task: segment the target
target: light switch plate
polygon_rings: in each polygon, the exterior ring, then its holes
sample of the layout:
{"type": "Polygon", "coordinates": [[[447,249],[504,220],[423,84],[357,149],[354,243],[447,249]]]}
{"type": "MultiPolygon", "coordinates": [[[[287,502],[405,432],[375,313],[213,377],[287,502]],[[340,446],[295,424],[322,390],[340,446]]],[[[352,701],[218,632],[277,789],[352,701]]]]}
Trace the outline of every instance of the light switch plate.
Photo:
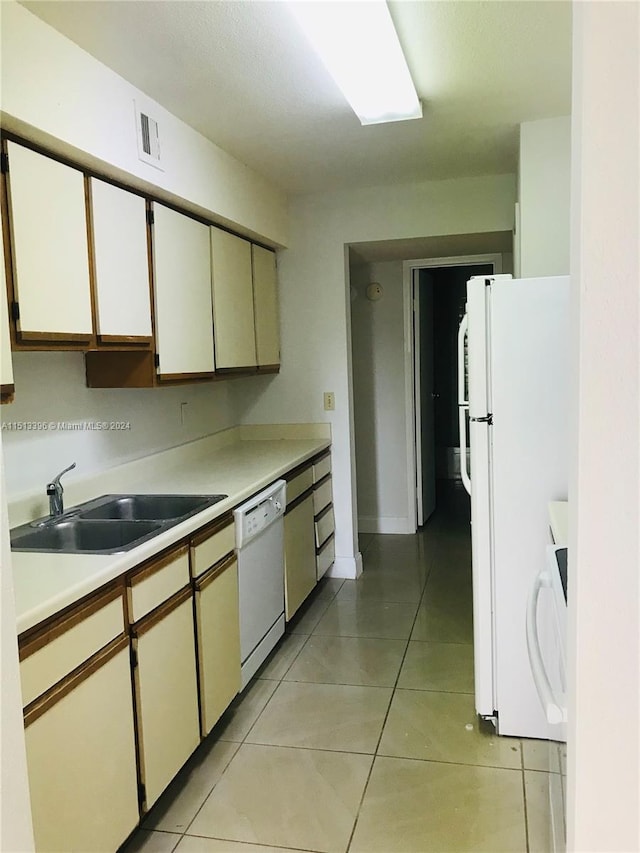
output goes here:
{"type": "Polygon", "coordinates": [[[335,410],[335,396],[334,392],[324,392],[324,411],[331,411],[335,410]]]}

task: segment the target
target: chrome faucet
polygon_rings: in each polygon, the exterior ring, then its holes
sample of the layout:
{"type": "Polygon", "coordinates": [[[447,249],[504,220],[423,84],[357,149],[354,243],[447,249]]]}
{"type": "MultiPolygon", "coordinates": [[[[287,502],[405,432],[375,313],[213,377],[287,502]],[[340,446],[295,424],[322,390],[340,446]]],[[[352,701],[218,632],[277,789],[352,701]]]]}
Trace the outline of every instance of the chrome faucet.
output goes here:
{"type": "Polygon", "coordinates": [[[48,483],[46,488],[46,492],[49,497],[49,508],[50,516],[54,517],[62,515],[64,510],[63,497],[63,487],[60,481],[63,475],[77,466],[75,462],[57,475],[52,482],[48,483]]]}

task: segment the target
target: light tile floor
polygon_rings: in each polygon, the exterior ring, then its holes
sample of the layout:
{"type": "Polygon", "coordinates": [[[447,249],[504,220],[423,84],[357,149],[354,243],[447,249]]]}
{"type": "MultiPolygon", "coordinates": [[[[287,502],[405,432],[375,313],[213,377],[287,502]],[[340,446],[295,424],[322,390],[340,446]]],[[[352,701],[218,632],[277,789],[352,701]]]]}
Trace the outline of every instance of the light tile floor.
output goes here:
{"type": "Polygon", "coordinates": [[[560,772],[560,758],[549,768],[548,744],[494,736],[479,728],[473,705],[473,679],[469,521],[452,503],[445,507],[415,536],[363,535],[360,542],[365,571],[359,581],[323,580],[247,690],[235,702],[144,821],[125,849],[127,853],[254,853],[289,850],[335,853],[443,853],[447,851],[538,853],[550,849],[546,823],[545,771],[560,772]]]}

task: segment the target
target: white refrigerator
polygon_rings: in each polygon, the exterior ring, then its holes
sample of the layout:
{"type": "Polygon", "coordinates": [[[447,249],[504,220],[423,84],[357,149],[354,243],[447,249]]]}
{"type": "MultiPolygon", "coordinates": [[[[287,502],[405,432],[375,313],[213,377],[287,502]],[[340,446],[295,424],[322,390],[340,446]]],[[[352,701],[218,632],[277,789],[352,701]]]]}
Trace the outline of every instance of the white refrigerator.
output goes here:
{"type": "Polygon", "coordinates": [[[460,326],[458,375],[461,454],[464,484],[471,496],[475,695],[476,712],[483,718],[493,718],[498,734],[534,738],[552,737],[534,684],[527,651],[526,626],[527,600],[532,583],[545,565],[549,533],[548,503],[567,499],[569,442],[569,277],[514,279],[507,275],[473,277],[468,281],[466,314],[460,326]],[[467,420],[470,446],[470,472],[466,470],[467,420]]]}

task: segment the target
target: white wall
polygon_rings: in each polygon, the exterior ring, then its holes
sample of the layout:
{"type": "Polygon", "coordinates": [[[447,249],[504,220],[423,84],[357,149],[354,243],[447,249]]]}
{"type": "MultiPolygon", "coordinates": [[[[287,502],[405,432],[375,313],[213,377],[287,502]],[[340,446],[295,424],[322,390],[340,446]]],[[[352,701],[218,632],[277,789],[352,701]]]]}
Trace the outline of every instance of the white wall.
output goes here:
{"type": "MultiPolygon", "coordinates": [[[[281,324],[283,360],[281,372],[261,395],[246,400],[244,420],[248,422],[308,422],[329,421],[332,427],[335,513],[336,517],[336,571],[352,577],[356,569],[355,477],[352,392],[350,369],[350,311],[346,245],[357,242],[511,230],[515,197],[515,176],[506,175],[325,193],[299,197],[291,202],[291,237],[288,249],[279,253],[279,276],[281,292],[281,324]],[[333,391],[336,396],[336,410],[330,413],[323,412],[323,391],[333,391]]],[[[241,393],[248,398],[250,384],[241,393]]],[[[405,383],[402,374],[397,383],[405,383]]]]}
{"type": "Polygon", "coordinates": [[[363,532],[396,533],[414,532],[409,529],[406,456],[405,390],[403,381],[404,360],[403,261],[372,263],[359,268],[356,275],[351,274],[351,285],[357,295],[351,301],[352,358],[358,510],[358,531],[363,532]],[[371,282],[377,282],[383,286],[383,296],[378,302],[366,298],[366,287],[371,282]]]}
{"type": "Polygon", "coordinates": [[[575,358],[579,379],[576,419],[577,442],[570,493],[569,609],[570,623],[570,720],[568,754],[568,850],[573,851],[640,851],[640,236],[640,5],[636,3],[578,3],[574,3],[574,75],[571,264],[577,338],[575,358]]]}
{"type": "Polygon", "coordinates": [[[238,423],[239,415],[234,406],[230,381],[156,389],[89,389],[85,386],[84,359],[81,353],[36,352],[32,353],[15,353],[13,358],[16,390],[15,403],[1,407],[6,483],[9,502],[22,492],[44,487],[53,476],[73,461],[77,461],[77,469],[65,476],[69,480],[205,436],[238,423]],[[11,423],[97,422],[130,422],[131,429],[113,430],[10,429],[11,423]]]}
{"type": "Polygon", "coordinates": [[[195,212],[210,216],[247,234],[278,245],[287,244],[287,207],[285,194],[170,113],[72,42],[12,0],[0,2],[1,33],[2,120],[4,125],[71,157],[142,189],[161,188],[155,192],[170,201],[184,204],[195,212]],[[133,99],[159,121],[163,172],[138,160],[133,99]]]}
{"type": "Polygon", "coordinates": [[[520,143],[518,189],[520,211],[519,234],[519,268],[515,274],[520,277],[528,277],[569,274],[569,266],[571,121],[569,116],[522,123],[520,127],[520,143]]]}

